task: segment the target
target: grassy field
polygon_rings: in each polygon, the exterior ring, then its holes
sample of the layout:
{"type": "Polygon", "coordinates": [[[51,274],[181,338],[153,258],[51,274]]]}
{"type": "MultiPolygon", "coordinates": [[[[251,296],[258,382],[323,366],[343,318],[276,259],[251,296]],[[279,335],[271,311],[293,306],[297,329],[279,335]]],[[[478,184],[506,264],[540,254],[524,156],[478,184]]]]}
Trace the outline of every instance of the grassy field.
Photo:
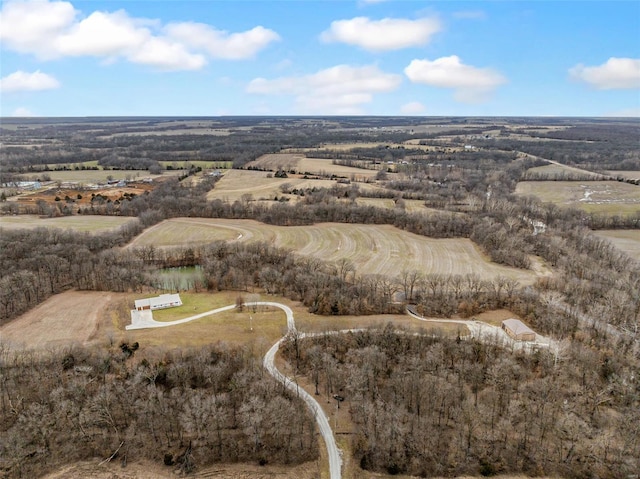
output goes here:
{"type": "Polygon", "coordinates": [[[403,270],[418,269],[425,273],[438,273],[448,275],[474,273],[488,279],[501,275],[515,279],[524,284],[531,284],[536,276],[533,272],[499,265],[488,261],[469,239],[432,239],[410,233],[388,225],[337,224],[329,223],[311,226],[289,227],[267,225],[251,220],[238,220],[177,218],[165,221],[147,230],[130,243],[129,247],[151,245],[163,247],[203,244],[216,240],[237,241],[261,240],[296,251],[300,255],[315,257],[328,261],[337,261],[344,258],[351,260],[360,274],[383,274],[395,276],[403,270]]]}
{"type": "Polygon", "coordinates": [[[330,159],[312,158],[307,158],[304,154],[296,153],[279,153],[264,155],[246,165],[249,167],[256,167],[266,169],[275,170],[282,169],[286,171],[293,169],[300,173],[309,173],[317,175],[335,175],[358,181],[373,180],[378,170],[337,165],[330,159]]]}
{"type": "Polygon", "coordinates": [[[576,181],[527,181],[519,182],[516,188],[516,193],[520,195],[532,195],[538,197],[541,201],[553,203],[559,206],[568,206],[578,208],[591,213],[626,215],[633,214],[640,211],[640,188],[634,185],[613,181],[582,182],[576,181]]]}
{"type": "MultiPolygon", "coordinates": [[[[265,200],[272,201],[277,197],[285,197],[292,201],[296,201],[300,198],[296,195],[283,194],[281,189],[282,185],[289,185],[289,189],[324,188],[331,188],[337,184],[335,180],[327,180],[309,179],[298,176],[291,176],[287,178],[275,178],[272,173],[264,171],[244,170],[227,170],[215,186],[207,195],[208,200],[218,199],[231,202],[242,199],[244,195],[251,195],[251,200],[265,200]]],[[[368,183],[357,183],[358,189],[369,190],[380,189],[376,185],[368,183]]]]}
{"type": "Polygon", "coordinates": [[[567,175],[578,175],[581,177],[590,177],[594,179],[601,179],[602,175],[577,168],[564,165],[554,164],[548,164],[548,165],[531,168],[527,170],[527,173],[533,173],[542,176],[544,176],[551,180],[558,178],[567,177],[567,175]]]}
{"type": "Polygon", "coordinates": [[[640,230],[601,230],[592,232],[597,236],[606,239],[612,243],[618,248],[634,259],[640,261],[640,230]]]}
{"type": "Polygon", "coordinates": [[[41,178],[45,175],[49,177],[52,181],[71,182],[76,182],[82,184],[105,182],[110,178],[117,180],[126,180],[124,179],[134,180],[144,178],[157,178],[166,175],[179,175],[182,171],[167,171],[160,175],[151,175],[148,170],[69,170],[67,171],[48,171],[37,174],[33,173],[21,175],[24,179],[37,178],[41,178]]]}
{"type": "Polygon", "coordinates": [[[0,229],[14,230],[17,229],[32,229],[40,227],[69,229],[80,232],[84,232],[97,233],[114,230],[127,223],[135,220],[130,217],[102,216],[95,215],[71,216],[65,216],[57,218],[41,218],[35,215],[21,215],[17,216],[0,216],[0,229]]]}

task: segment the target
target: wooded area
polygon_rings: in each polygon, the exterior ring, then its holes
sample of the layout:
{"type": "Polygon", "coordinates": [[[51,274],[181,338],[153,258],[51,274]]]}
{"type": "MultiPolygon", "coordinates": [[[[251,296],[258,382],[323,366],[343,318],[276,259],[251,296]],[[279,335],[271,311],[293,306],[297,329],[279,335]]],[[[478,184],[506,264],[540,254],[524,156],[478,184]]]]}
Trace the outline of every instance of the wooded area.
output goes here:
{"type": "MultiPolygon", "coordinates": [[[[22,203],[4,196],[0,209],[4,215],[112,215],[132,218],[118,230],[94,234],[43,228],[27,230],[0,229],[0,327],[57,293],[69,290],[155,292],[160,269],[197,265],[203,279],[192,282],[196,291],[258,292],[297,300],[312,313],[326,315],[402,314],[409,303],[423,316],[471,318],[480,313],[505,307],[537,331],[561,342],[558,352],[512,353],[492,344],[404,334],[395,329],[308,338],[302,347],[285,344],[285,359],[328,397],[343,395],[356,429],[350,444],[355,458],[363,469],[391,474],[440,475],[519,473],[567,477],[625,477],[640,469],[640,376],[640,265],[608,241],[592,234],[593,229],[640,229],[640,210],[629,215],[596,214],[515,194],[517,183],[532,178],[530,170],[553,160],[583,171],[570,181],[584,181],[593,172],[640,169],[639,123],[577,119],[429,119],[426,125],[415,125],[416,119],[336,118],[329,128],[316,118],[232,118],[216,120],[225,135],[175,134],[158,119],[92,124],[29,120],[19,130],[2,130],[1,183],[38,177],[52,167],[161,169],[165,161],[186,161],[182,175],[161,178],[145,193],[79,204],[69,201],[22,203]],[[266,242],[219,242],[182,248],[124,247],[140,233],[166,219],[178,217],[248,219],[283,226],[335,223],[391,225],[411,233],[436,238],[468,238],[495,263],[526,269],[542,264],[550,271],[528,287],[504,277],[425,274],[420,265],[389,276],[361,274],[348,260],[332,263],[300,255],[266,242]],[[297,202],[280,197],[256,202],[249,194],[234,202],[205,199],[224,172],[188,161],[230,161],[237,169],[263,154],[314,148],[328,162],[371,161],[379,170],[374,179],[377,189],[364,189],[346,176],[330,188],[309,187],[296,192],[297,202]],[[393,199],[392,209],[357,204],[362,196],[393,199]],[[377,142],[397,147],[336,148],[340,143],[377,142]],[[421,200],[429,210],[407,211],[405,200],[421,200]],[[149,128],[166,133],[161,136],[144,135],[149,128]],[[539,132],[544,124],[563,128],[539,132]]],[[[49,352],[11,352],[0,343],[0,466],[9,477],[33,477],[70,461],[99,456],[144,457],[183,469],[218,461],[275,461],[286,464],[314,460],[319,453],[314,423],[303,404],[265,374],[253,352],[220,344],[204,350],[168,352],[163,356],[145,356],[134,343],[112,344],[91,351],[80,346],[49,352]]]]}

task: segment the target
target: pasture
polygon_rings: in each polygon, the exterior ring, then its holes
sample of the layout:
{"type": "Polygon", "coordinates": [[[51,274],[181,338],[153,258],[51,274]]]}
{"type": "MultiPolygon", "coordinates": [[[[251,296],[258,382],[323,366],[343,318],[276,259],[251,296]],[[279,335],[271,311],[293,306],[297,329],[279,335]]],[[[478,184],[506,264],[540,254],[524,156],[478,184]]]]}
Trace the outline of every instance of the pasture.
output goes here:
{"type": "Polygon", "coordinates": [[[640,230],[599,230],[592,233],[597,236],[607,240],[630,257],[640,262],[640,230]]]}
{"type": "MultiPolygon", "coordinates": [[[[161,328],[126,331],[124,327],[130,323],[130,310],[133,306],[134,300],[154,295],[154,293],[143,294],[70,291],[52,296],[42,304],[4,325],[0,326],[0,336],[3,346],[14,349],[48,350],[58,348],[67,348],[75,344],[108,346],[137,341],[143,349],[161,350],[182,347],[200,347],[220,341],[238,345],[250,345],[261,355],[287,332],[286,317],[281,309],[264,307],[248,308],[220,313],[168,328],[161,328]]],[[[407,315],[344,316],[318,316],[308,312],[304,306],[285,298],[268,296],[245,292],[226,291],[213,293],[181,293],[183,307],[154,311],[154,319],[161,321],[180,319],[221,307],[235,304],[237,296],[241,296],[247,301],[262,300],[275,301],[286,304],[293,309],[297,328],[302,332],[317,332],[370,327],[382,327],[388,323],[414,331],[438,332],[446,336],[455,337],[459,331],[463,336],[468,333],[466,327],[441,321],[437,323],[427,323],[414,319],[407,315]]]]}
{"type": "MultiPolygon", "coordinates": [[[[263,200],[272,201],[277,197],[285,197],[291,200],[298,200],[298,195],[283,194],[282,189],[283,185],[288,185],[289,190],[313,188],[332,188],[338,184],[335,180],[302,178],[298,175],[285,178],[275,178],[271,172],[248,170],[241,170],[233,169],[225,172],[223,177],[215,184],[214,189],[207,194],[207,200],[219,199],[225,201],[233,202],[237,200],[263,200]]],[[[372,190],[379,189],[376,185],[368,183],[357,183],[357,188],[372,190]]],[[[349,185],[339,185],[347,187],[349,185]]]]}
{"type": "Polygon", "coordinates": [[[101,215],[81,215],[65,216],[54,218],[41,218],[36,215],[21,215],[17,216],[0,216],[0,229],[14,230],[21,229],[33,229],[42,227],[49,228],[67,229],[79,232],[100,233],[115,230],[127,223],[136,220],[130,217],[107,216],[101,215]]]}
{"type": "Polygon", "coordinates": [[[436,273],[445,275],[466,274],[476,274],[488,280],[501,275],[514,279],[523,284],[531,284],[537,276],[531,271],[502,266],[491,262],[483,256],[473,242],[467,239],[433,239],[410,233],[388,225],[339,224],[327,223],[308,226],[296,226],[288,227],[268,225],[251,220],[200,219],[194,218],[176,218],[164,221],[148,229],[131,242],[128,247],[150,246],[169,247],[205,244],[216,240],[233,241],[265,241],[279,247],[290,249],[301,255],[319,258],[326,261],[335,262],[345,258],[352,261],[359,274],[381,274],[395,276],[404,270],[418,269],[424,273],[436,273]]]}
{"type": "Polygon", "coordinates": [[[70,169],[72,170],[48,171],[35,174],[31,173],[20,176],[26,180],[47,177],[52,181],[59,182],[71,182],[81,184],[104,183],[110,179],[117,180],[135,180],[145,178],[158,178],[164,176],[179,175],[182,171],[167,171],[160,175],[151,175],[148,170],[78,170],[70,169]]]}
{"type": "Polygon", "coordinates": [[[517,183],[516,194],[523,195],[530,195],[538,197],[541,201],[553,203],[559,206],[567,206],[581,209],[590,213],[625,215],[629,215],[640,211],[640,188],[634,185],[613,181],[595,181],[591,182],[569,181],[525,181],[517,183]]]}
{"type": "Polygon", "coordinates": [[[267,154],[247,164],[246,168],[254,167],[267,170],[277,170],[281,169],[287,171],[294,170],[301,174],[309,173],[314,175],[327,176],[333,175],[350,179],[356,181],[372,181],[377,173],[377,169],[369,169],[338,165],[334,164],[332,159],[312,158],[308,158],[304,154],[296,153],[280,153],[276,154],[267,154]]]}
{"type": "Polygon", "coordinates": [[[603,179],[603,175],[578,168],[560,164],[553,163],[544,166],[534,167],[527,170],[525,174],[533,174],[539,177],[543,177],[552,180],[566,178],[571,176],[583,178],[592,178],[595,180],[603,179]]]}

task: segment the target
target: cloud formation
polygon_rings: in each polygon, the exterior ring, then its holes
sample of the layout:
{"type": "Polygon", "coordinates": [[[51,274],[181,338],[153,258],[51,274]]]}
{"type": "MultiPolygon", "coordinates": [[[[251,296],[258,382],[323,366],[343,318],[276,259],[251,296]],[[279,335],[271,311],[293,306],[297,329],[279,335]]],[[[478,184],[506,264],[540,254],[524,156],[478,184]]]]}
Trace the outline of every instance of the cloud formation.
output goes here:
{"type": "Polygon", "coordinates": [[[357,46],[367,50],[377,52],[403,49],[404,48],[421,46],[427,44],[433,35],[441,30],[441,23],[435,18],[423,18],[415,20],[387,18],[380,20],[372,20],[366,17],[357,17],[349,20],[340,20],[332,22],[330,28],[320,35],[321,40],[325,42],[339,42],[357,46]]]}
{"type": "Polygon", "coordinates": [[[440,88],[453,89],[456,101],[467,103],[479,103],[487,100],[491,93],[499,86],[508,80],[498,72],[489,68],[479,68],[463,64],[458,56],[454,55],[447,57],[442,57],[432,61],[415,59],[403,70],[412,83],[419,83],[440,88]]]}
{"type": "Polygon", "coordinates": [[[11,116],[16,117],[29,117],[38,116],[28,109],[24,107],[18,107],[12,112],[11,116]]]}
{"type": "Polygon", "coordinates": [[[263,78],[257,78],[251,81],[246,89],[248,93],[268,95],[295,95],[296,109],[299,113],[314,114],[361,114],[363,105],[371,102],[375,93],[381,93],[393,91],[399,86],[402,80],[400,75],[386,73],[379,70],[377,66],[366,66],[356,67],[348,65],[338,65],[309,75],[292,77],[283,77],[270,80],[263,78]]]}
{"type": "Polygon", "coordinates": [[[640,89],[640,59],[610,57],[603,65],[589,67],[579,64],[569,70],[570,77],[575,80],[584,82],[595,88],[603,90],[616,89],[640,89]]]}
{"type": "Polygon", "coordinates": [[[232,33],[217,30],[206,24],[185,22],[163,26],[161,21],[132,17],[124,10],[112,12],[95,11],[85,17],[67,1],[34,0],[20,1],[13,0],[3,4],[0,16],[1,27],[0,38],[6,48],[22,53],[29,53],[46,60],[68,57],[92,56],[109,60],[124,59],[130,62],[152,66],[161,70],[198,70],[206,64],[208,58],[237,59],[250,58],[273,41],[279,38],[276,33],[263,27],[256,27],[246,32],[232,33]]]}
{"type": "Polygon", "coordinates": [[[37,91],[55,89],[60,87],[60,84],[57,79],[50,75],[40,72],[38,69],[36,72],[30,73],[22,71],[17,71],[1,79],[0,80],[0,91],[4,92],[37,91]]]}
{"type": "Polygon", "coordinates": [[[419,102],[415,101],[411,102],[402,105],[400,110],[402,114],[409,115],[414,115],[423,114],[426,110],[425,106],[419,102]]]}

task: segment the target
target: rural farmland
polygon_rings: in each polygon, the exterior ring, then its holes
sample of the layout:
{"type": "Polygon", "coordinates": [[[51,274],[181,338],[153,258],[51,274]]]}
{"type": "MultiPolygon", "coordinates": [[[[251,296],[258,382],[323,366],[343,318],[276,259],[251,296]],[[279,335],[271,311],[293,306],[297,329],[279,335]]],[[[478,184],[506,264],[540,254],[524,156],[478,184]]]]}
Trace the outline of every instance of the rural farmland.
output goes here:
{"type": "Polygon", "coordinates": [[[332,262],[347,259],[353,263],[360,274],[396,275],[405,270],[419,269],[426,274],[458,275],[475,274],[485,278],[504,276],[514,279],[524,284],[529,284],[536,280],[536,274],[530,271],[507,267],[490,262],[481,254],[476,246],[468,239],[433,239],[410,233],[388,225],[321,224],[301,227],[287,227],[268,225],[251,220],[228,220],[184,218],[175,218],[163,222],[145,231],[129,244],[129,248],[143,246],[172,247],[202,244],[218,240],[233,241],[264,241],[278,247],[290,249],[301,255],[314,257],[332,262]]]}
{"type": "Polygon", "coordinates": [[[640,261],[640,230],[600,230],[595,232],[596,236],[606,239],[619,249],[635,260],[640,261]]]}
{"type": "Polygon", "coordinates": [[[0,230],[18,229],[51,228],[67,229],[79,232],[99,233],[114,230],[126,224],[135,220],[129,217],[96,215],[70,216],[65,216],[50,218],[43,218],[36,215],[20,215],[16,216],[0,216],[0,230]]]}
{"type": "Polygon", "coordinates": [[[554,203],[559,206],[578,208],[590,213],[625,215],[631,215],[640,211],[640,188],[631,184],[613,181],[524,181],[518,183],[515,193],[522,196],[535,196],[544,202],[554,203]]]}

